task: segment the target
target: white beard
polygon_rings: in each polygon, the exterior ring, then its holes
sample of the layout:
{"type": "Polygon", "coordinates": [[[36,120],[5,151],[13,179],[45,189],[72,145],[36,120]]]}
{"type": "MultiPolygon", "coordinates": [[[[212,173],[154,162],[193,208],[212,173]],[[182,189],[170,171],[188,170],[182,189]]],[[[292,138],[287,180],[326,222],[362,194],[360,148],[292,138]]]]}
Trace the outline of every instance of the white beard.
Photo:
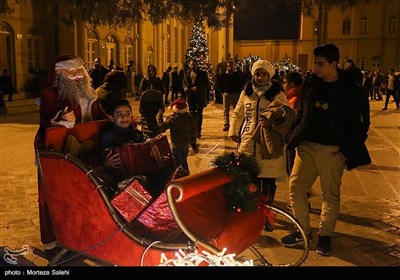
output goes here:
{"type": "Polygon", "coordinates": [[[95,90],[91,86],[91,79],[86,72],[84,76],[80,76],[81,79],[73,79],[67,78],[59,71],[56,75],[54,85],[57,89],[58,96],[57,97],[57,102],[60,106],[64,100],[68,100],[71,102],[80,103],[80,99],[86,99],[90,101],[96,98],[95,90]]]}

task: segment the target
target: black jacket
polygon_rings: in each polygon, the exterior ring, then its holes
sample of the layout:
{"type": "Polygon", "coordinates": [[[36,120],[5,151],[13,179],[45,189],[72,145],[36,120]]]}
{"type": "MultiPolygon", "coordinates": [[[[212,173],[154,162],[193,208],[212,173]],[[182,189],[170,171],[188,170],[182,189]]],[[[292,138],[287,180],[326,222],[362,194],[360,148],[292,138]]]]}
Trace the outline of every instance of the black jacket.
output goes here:
{"type": "MultiPolygon", "coordinates": [[[[328,111],[331,129],[340,150],[347,159],[346,166],[348,170],[370,163],[371,161],[365,142],[370,123],[369,108],[369,102],[362,89],[355,81],[355,77],[349,72],[338,69],[339,80],[331,90],[328,101],[329,107],[328,111]]],[[[323,80],[314,75],[304,82],[300,103],[300,107],[293,124],[292,129],[286,149],[293,149],[299,145],[303,140],[310,126],[315,108],[316,97],[323,83],[323,80]]]]}

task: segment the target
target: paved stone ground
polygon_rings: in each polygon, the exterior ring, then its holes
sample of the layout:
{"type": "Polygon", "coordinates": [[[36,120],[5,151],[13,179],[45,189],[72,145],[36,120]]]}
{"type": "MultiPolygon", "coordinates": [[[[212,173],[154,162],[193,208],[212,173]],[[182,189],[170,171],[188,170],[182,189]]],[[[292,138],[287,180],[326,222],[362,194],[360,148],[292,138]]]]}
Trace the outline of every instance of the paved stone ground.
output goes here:
{"type": "MultiPolygon", "coordinates": [[[[372,159],[372,164],[344,174],[342,188],[342,198],[340,214],[333,240],[332,257],[323,257],[315,253],[316,242],[312,243],[310,252],[303,266],[400,266],[400,117],[400,110],[381,111],[383,102],[371,102],[372,125],[367,143],[372,159]]],[[[20,114],[15,108],[12,114],[0,117],[0,246],[17,250],[26,244],[30,247],[29,254],[25,256],[23,265],[30,265],[44,266],[48,264],[46,260],[32,253],[32,247],[40,247],[38,211],[37,206],[37,180],[34,160],[33,139],[38,126],[38,108],[20,114]]],[[[210,161],[223,152],[236,150],[234,143],[227,138],[227,133],[223,132],[222,105],[210,103],[204,112],[204,122],[199,154],[189,154],[189,163],[192,173],[210,168],[210,161]]],[[[277,226],[273,233],[263,233],[257,246],[272,264],[289,263],[301,254],[301,250],[283,248],[278,239],[291,229],[282,220],[282,226],[277,226]]],[[[313,234],[316,241],[321,201],[318,181],[314,185],[311,200],[312,208],[311,219],[314,230],[313,234]]],[[[285,209],[288,200],[288,192],[287,181],[279,183],[275,205],[285,209]]],[[[70,265],[94,266],[99,264],[90,260],[81,258],[70,265]]],[[[138,101],[130,99],[134,109],[134,113],[138,114],[138,101]]],[[[242,256],[255,259],[247,250],[242,256]]],[[[34,104],[33,98],[19,102],[34,104]]]]}

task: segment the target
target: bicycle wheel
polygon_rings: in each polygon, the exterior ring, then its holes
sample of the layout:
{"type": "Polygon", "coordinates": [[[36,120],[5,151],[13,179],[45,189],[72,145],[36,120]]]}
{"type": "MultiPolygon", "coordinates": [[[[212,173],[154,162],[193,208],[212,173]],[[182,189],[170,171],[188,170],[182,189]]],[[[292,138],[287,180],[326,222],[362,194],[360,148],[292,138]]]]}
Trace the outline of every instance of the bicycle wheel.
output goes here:
{"type": "Polygon", "coordinates": [[[255,261],[253,258],[254,265],[265,266],[299,266],[304,263],[308,256],[309,250],[309,240],[303,228],[293,215],[278,207],[274,206],[270,206],[271,210],[276,214],[276,220],[272,232],[263,231],[257,243],[252,246],[242,253],[239,257],[248,258],[252,259],[251,256],[256,256],[255,261]],[[294,248],[286,248],[279,240],[293,230],[297,230],[306,242],[294,248]]]}

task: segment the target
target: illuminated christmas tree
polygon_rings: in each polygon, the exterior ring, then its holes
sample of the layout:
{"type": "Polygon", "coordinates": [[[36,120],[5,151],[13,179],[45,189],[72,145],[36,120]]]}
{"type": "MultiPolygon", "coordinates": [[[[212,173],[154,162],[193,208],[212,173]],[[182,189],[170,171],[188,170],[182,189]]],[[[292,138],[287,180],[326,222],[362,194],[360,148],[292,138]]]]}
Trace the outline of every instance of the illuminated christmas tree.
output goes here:
{"type": "Polygon", "coordinates": [[[290,58],[286,54],[284,58],[278,62],[274,64],[274,67],[277,68],[280,72],[282,71],[285,73],[293,71],[298,72],[300,71],[300,67],[294,64],[290,58]]]}
{"type": "Polygon", "coordinates": [[[194,25],[191,30],[190,40],[189,45],[186,52],[186,67],[189,63],[189,61],[193,59],[197,61],[200,70],[206,71],[208,74],[212,90],[213,88],[213,80],[212,78],[214,74],[213,72],[213,68],[211,64],[208,60],[208,46],[205,33],[203,26],[202,20],[198,20],[194,25]]]}
{"type": "Polygon", "coordinates": [[[203,67],[205,63],[208,53],[208,47],[204,29],[203,26],[202,21],[197,21],[194,25],[191,30],[191,32],[189,46],[187,49],[186,56],[186,63],[188,66],[190,59],[194,59],[198,62],[199,68],[203,67]]]}

